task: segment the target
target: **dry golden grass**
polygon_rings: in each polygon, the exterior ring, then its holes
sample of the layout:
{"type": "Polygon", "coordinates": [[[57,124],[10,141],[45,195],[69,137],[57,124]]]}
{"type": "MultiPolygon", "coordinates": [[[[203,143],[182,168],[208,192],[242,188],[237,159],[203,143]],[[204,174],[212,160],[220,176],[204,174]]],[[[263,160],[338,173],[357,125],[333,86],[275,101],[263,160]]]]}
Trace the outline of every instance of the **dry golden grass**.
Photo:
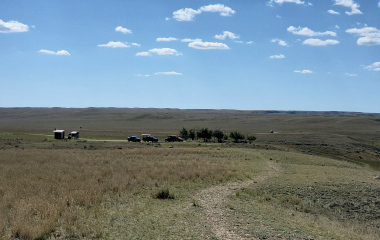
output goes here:
{"type": "Polygon", "coordinates": [[[250,161],[248,155],[231,150],[222,150],[205,148],[165,149],[147,147],[143,148],[124,150],[32,150],[2,150],[0,156],[0,200],[0,236],[5,239],[12,237],[22,239],[33,239],[45,236],[58,228],[68,235],[76,236],[89,234],[97,236],[102,233],[87,229],[88,225],[79,223],[80,214],[83,210],[99,206],[105,195],[132,194],[139,195],[147,191],[151,193],[160,187],[179,188],[173,193],[179,198],[198,188],[232,179],[243,179],[257,171],[250,161]]]}
{"type": "Polygon", "coordinates": [[[378,209],[378,194],[380,190],[380,181],[373,178],[378,175],[377,171],[362,167],[351,163],[302,154],[286,153],[275,151],[267,151],[268,156],[282,168],[281,175],[245,190],[236,192],[236,196],[230,199],[229,205],[235,210],[233,214],[239,218],[230,217],[231,224],[241,223],[241,234],[247,234],[261,239],[270,238],[276,236],[281,239],[379,239],[380,213],[378,209]],[[252,223],[247,226],[247,222],[252,223]]]}

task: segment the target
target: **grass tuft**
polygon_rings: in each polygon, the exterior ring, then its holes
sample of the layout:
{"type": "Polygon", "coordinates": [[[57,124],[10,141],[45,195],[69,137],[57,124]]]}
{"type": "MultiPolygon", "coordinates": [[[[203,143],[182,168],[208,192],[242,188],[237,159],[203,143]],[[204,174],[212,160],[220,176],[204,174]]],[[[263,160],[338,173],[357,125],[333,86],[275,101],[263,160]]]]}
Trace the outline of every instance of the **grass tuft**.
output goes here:
{"type": "Polygon", "coordinates": [[[162,188],[158,190],[156,190],[153,194],[153,198],[160,199],[174,199],[175,197],[174,195],[170,193],[169,188],[165,187],[167,188],[162,188]]]}

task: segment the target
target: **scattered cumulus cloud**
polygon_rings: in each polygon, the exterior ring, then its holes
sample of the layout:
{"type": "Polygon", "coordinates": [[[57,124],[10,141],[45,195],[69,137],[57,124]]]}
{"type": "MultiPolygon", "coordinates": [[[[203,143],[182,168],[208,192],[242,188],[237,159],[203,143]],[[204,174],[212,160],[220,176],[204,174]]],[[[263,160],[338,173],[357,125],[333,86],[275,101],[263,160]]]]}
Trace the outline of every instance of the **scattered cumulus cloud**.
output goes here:
{"type": "Polygon", "coordinates": [[[333,45],[339,44],[339,41],[330,39],[325,40],[310,38],[304,41],[303,42],[304,45],[316,46],[320,46],[333,45]]]}
{"type": "Polygon", "coordinates": [[[125,34],[130,33],[131,35],[132,31],[126,28],[121,27],[123,26],[119,26],[115,28],[115,31],[124,33],[125,34]]]}
{"type": "Polygon", "coordinates": [[[356,74],[346,73],[343,75],[350,77],[356,77],[359,75],[356,74]]]}
{"type": "Polygon", "coordinates": [[[128,43],[116,42],[110,41],[110,42],[106,44],[101,44],[97,46],[102,47],[117,48],[127,48],[131,47],[126,44],[128,43]]]}
{"type": "Polygon", "coordinates": [[[209,4],[211,5],[201,7],[200,10],[202,12],[215,12],[220,13],[221,16],[231,16],[237,12],[231,9],[231,8],[226,6],[222,4],[213,4],[215,5],[209,4]]]}
{"type": "Polygon", "coordinates": [[[305,70],[299,71],[301,70],[296,70],[293,72],[298,73],[305,74],[309,74],[314,73],[310,70],[305,70]]]}
{"type": "Polygon", "coordinates": [[[276,19],[277,18],[281,19],[282,17],[280,15],[276,15],[276,19]]]}
{"type": "Polygon", "coordinates": [[[376,45],[380,45],[380,30],[376,29],[378,28],[370,27],[363,27],[365,28],[357,29],[359,28],[354,28],[346,30],[347,33],[354,34],[361,37],[357,40],[357,44],[360,45],[365,45],[369,46],[376,45]]]}
{"type": "Polygon", "coordinates": [[[283,40],[276,38],[277,39],[272,39],[271,42],[273,43],[277,43],[282,46],[288,46],[288,44],[283,40]]]}
{"type": "Polygon", "coordinates": [[[182,73],[178,73],[173,71],[169,72],[158,72],[154,74],[156,75],[184,75],[182,73]]]}
{"type": "Polygon", "coordinates": [[[177,39],[178,38],[169,37],[167,38],[157,38],[156,41],[159,42],[163,42],[176,41],[177,39]]]}
{"type": "Polygon", "coordinates": [[[139,77],[150,77],[150,75],[146,74],[137,74],[134,76],[139,77]]]}
{"type": "Polygon", "coordinates": [[[327,12],[334,15],[340,15],[340,13],[333,10],[328,10],[327,12]]]}
{"type": "Polygon", "coordinates": [[[168,48],[156,48],[149,50],[150,53],[154,53],[158,55],[173,55],[178,56],[182,55],[182,54],[178,52],[174,49],[168,48]]]}
{"type": "Polygon", "coordinates": [[[226,6],[222,4],[209,4],[211,5],[201,7],[200,9],[196,10],[195,10],[191,8],[186,8],[180,9],[174,12],[173,13],[173,18],[178,21],[193,21],[195,18],[195,16],[200,14],[203,12],[215,12],[220,13],[221,16],[231,16],[237,12],[231,9],[231,8],[226,6]]]}
{"type": "Polygon", "coordinates": [[[48,50],[41,49],[39,52],[45,54],[54,55],[69,56],[70,56],[70,53],[69,52],[65,50],[61,50],[56,52],[48,50]]]}
{"type": "Polygon", "coordinates": [[[380,2],[379,0],[378,6],[380,9],[380,2]]]}
{"type": "Polygon", "coordinates": [[[334,0],[335,4],[333,5],[337,5],[346,7],[351,8],[351,12],[346,11],[345,13],[348,15],[360,14],[364,14],[359,10],[360,5],[356,3],[352,0],[334,0]]]}
{"type": "Polygon", "coordinates": [[[303,28],[299,27],[296,28],[292,26],[291,26],[287,28],[287,31],[292,33],[296,35],[300,35],[312,37],[315,36],[324,36],[328,35],[332,36],[336,36],[336,33],[332,31],[320,32],[315,32],[310,29],[306,27],[303,28]]]}
{"type": "Polygon", "coordinates": [[[148,52],[140,52],[136,53],[136,56],[150,56],[150,53],[148,52]]]}
{"type": "Polygon", "coordinates": [[[0,33],[10,33],[23,32],[27,32],[29,31],[29,27],[26,25],[17,21],[12,21],[4,22],[4,21],[0,19],[0,33]]]}
{"type": "Polygon", "coordinates": [[[179,56],[183,54],[178,52],[174,49],[168,48],[153,48],[155,49],[151,49],[147,52],[142,52],[136,53],[136,56],[151,56],[152,54],[163,55],[168,55],[179,56]]]}
{"type": "Polygon", "coordinates": [[[132,46],[140,47],[142,45],[137,43],[132,43],[132,46]]]}
{"type": "Polygon", "coordinates": [[[273,55],[269,57],[272,59],[281,59],[285,58],[285,55],[281,54],[277,55],[273,55]]]}
{"type": "Polygon", "coordinates": [[[174,12],[173,13],[173,18],[177,20],[178,21],[192,21],[194,20],[196,15],[200,14],[202,12],[199,10],[195,10],[191,8],[185,8],[183,9],[178,10],[174,12]]]}
{"type": "Polygon", "coordinates": [[[225,40],[226,37],[229,37],[231,39],[236,39],[240,38],[240,37],[229,31],[223,31],[223,34],[217,35],[214,36],[214,38],[221,40],[225,40]]]}
{"type": "Polygon", "coordinates": [[[368,66],[365,66],[364,68],[371,71],[379,71],[380,73],[380,62],[376,62],[368,66]]]}
{"type": "Polygon", "coordinates": [[[202,50],[210,50],[214,49],[225,50],[230,49],[226,44],[215,42],[209,42],[195,41],[197,42],[192,42],[188,44],[189,47],[202,50]]]}
{"type": "Polygon", "coordinates": [[[273,6],[273,3],[278,3],[276,4],[282,5],[284,3],[292,3],[304,5],[305,3],[304,1],[298,0],[271,0],[266,4],[269,6],[273,6]]]}
{"type": "Polygon", "coordinates": [[[182,39],[181,42],[202,42],[202,39],[198,39],[197,37],[197,39],[193,39],[185,38],[186,39],[182,39]]]}
{"type": "Polygon", "coordinates": [[[249,41],[249,42],[246,43],[248,44],[253,44],[253,41],[249,41]]]}

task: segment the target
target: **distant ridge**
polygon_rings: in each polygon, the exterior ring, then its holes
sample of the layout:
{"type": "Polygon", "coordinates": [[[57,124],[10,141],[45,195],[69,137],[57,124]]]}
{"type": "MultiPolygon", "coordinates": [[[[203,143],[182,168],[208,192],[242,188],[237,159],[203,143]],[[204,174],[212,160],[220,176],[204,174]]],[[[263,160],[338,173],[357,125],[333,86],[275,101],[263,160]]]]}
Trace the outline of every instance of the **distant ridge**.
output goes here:
{"type": "Polygon", "coordinates": [[[65,112],[92,111],[97,112],[101,111],[118,113],[116,112],[156,112],[160,113],[165,112],[174,112],[183,113],[187,112],[192,113],[208,113],[206,112],[215,113],[239,113],[262,114],[290,114],[307,115],[311,115],[346,116],[367,116],[380,117],[380,113],[351,112],[347,111],[323,111],[283,110],[247,110],[225,109],[190,109],[168,108],[127,108],[105,107],[74,108],[54,107],[16,107],[8,108],[0,107],[0,112],[14,113],[22,111],[33,112],[47,111],[50,112],[65,112]]]}

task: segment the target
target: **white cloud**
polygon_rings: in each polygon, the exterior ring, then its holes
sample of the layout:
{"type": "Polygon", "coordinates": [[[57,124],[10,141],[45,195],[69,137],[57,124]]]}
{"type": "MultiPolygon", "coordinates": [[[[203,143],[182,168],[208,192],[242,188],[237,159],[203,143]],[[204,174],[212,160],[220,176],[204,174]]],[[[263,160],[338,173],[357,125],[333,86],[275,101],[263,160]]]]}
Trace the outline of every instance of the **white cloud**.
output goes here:
{"type": "Polygon", "coordinates": [[[142,45],[137,43],[132,43],[132,46],[140,47],[142,45]]]}
{"type": "Polygon", "coordinates": [[[115,31],[125,33],[123,34],[132,33],[132,31],[126,28],[121,27],[123,26],[119,26],[115,28],[115,31]]]}
{"type": "Polygon", "coordinates": [[[356,77],[359,75],[355,74],[346,73],[343,75],[350,77],[356,77]]]}
{"type": "Polygon", "coordinates": [[[296,73],[309,74],[314,73],[310,70],[304,70],[300,71],[298,70],[293,71],[296,73]]]}
{"type": "Polygon", "coordinates": [[[226,6],[222,4],[213,4],[215,5],[209,4],[211,5],[201,7],[200,9],[196,10],[195,10],[191,8],[184,8],[173,12],[173,18],[177,20],[178,21],[192,21],[194,20],[196,15],[200,14],[203,12],[216,12],[220,13],[221,16],[231,16],[237,12],[231,9],[231,8],[226,6]]]}
{"type": "Polygon", "coordinates": [[[287,31],[297,35],[310,36],[308,37],[317,36],[323,36],[327,35],[336,36],[336,33],[331,31],[321,32],[315,32],[310,29],[306,27],[303,28],[299,27],[296,28],[292,26],[291,26],[287,28],[287,31]]]}
{"type": "Polygon", "coordinates": [[[157,38],[156,41],[159,42],[164,42],[175,41],[178,39],[171,37],[167,38],[157,38]]]}
{"type": "Polygon", "coordinates": [[[269,57],[272,59],[281,59],[285,58],[285,55],[281,54],[277,55],[273,55],[269,57]]]}
{"type": "Polygon", "coordinates": [[[304,5],[305,3],[304,1],[298,0],[270,0],[267,4],[267,5],[272,6],[273,6],[273,3],[278,3],[276,4],[282,5],[284,3],[291,3],[300,4],[304,5]]]}
{"type": "Polygon", "coordinates": [[[335,25],[336,30],[337,29],[340,29],[340,26],[339,25],[335,25]]]}
{"type": "Polygon", "coordinates": [[[61,50],[56,52],[48,50],[41,49],[39,52],[45,54],[55,55],[70,56],[70,53],[69,52],[65,50],[61,50]]]}
{"type": "Polygon", "coordinates": [[[277,43],[282,46],[288,46],[288,44],[284,41],[280,39],[276,38],[277,39],[272,39],[271,42],[273,43],[277,43]]]}
{"type": "Polygon", "coordinates": [[[178,56],[183,54],[177,52],[175,49],[167,48],[156,48],[149,50],[150,53],[154,53],[158,55],[173,55],[178,56]]]}
{"type": "Polygon", "coordinates": [[[182,73],[178,73],[173,71],[169,72],[158,72],[154,74],[156,75],[184,75],[182,73]]]}
{"type": "Polygon", "coordinates": [[[253,41],[250,41],[245,44],[253,44],[253,41]]]}
{"type": "Polygon", "coordinates": [[[225,50],[230,48],[225,44],[216,42],[215,42],[192,42],[187,45],[192,48],[204,50],[216,49],[225,50]]]}
{"type": "Polygon", "coordinates": [[[334,45],[339,44],[339,41],[330,39],[325,40],[310,38],[304,41],[303,42],[304,45],[319,46],[334,45]]]}
{"type": "Polygon", "coordinates": [[[181,42],[202,42],[202,39],[198,39],[197,37],[197,39],[193,39],[185,38],[186,39],[182,39],[181,42]]]}
{"type": "Polygon", "coordinates": [[[365,45],[369,46],[374,45],[380,45],[380,30],[376,29],[378,28],[370,27],[365,27],[360,29],[354,28],[346,30],[347,33],[354,34],[359,36],[361,37],[357,40],[357,44],[360,45],[365,45]]]}
{"type": "Polygon", "coordinates": [[[106,44],[101,44],[97,46],[102,47],[118,48],[127,48],[131,46],[129,46],[125,43],[120,42],[116,42],[110,41],[110,42],[106,44]]]}
{"type": "Polygon", "coordinates": [[[356,3],[352,0],[334,0],[335,4],[333,5],[338,5],[351,8],[351,12],[344,12],[348,15],[361,14],[363,14],[359,9],[360,5],[356,3]]]}
{"type": "Polygon", "coordinates": [[[333,10],[328,10],[327,12],[334,15],[340,15],[340,13],[333,10]]]}
{"type": "Polygon", "coordinates": [[[371,71],[380,71],[380,62],[376,62],[368,66],[365,66],[364,68],[371,71]]]}
{"type": "Polygon", "coordinates": [[[230,16],[236,13],[237,12],[233,10],[229,7],[225,6],[222,4],[215,4],[213,5],[209,4],[211,5],[201,7],[200,10],[200,11],[205,12],[219,12],[221,16],[230,16]]]}
{"type": "Polygon", "coordinates": [[[380,2],[379,0],[378,6],[380,9],[380,2]]]}
{"type": "Polygon", "coordinates": [[[223,31],[223,34],[217,35],[214,36],[214,38],[221,40],[225,40],[226,37],[229,37],[231,39],[236,39],[241,37],[237,36],[233,33],[229,31],[223,31]]]}
{"type": "Polygon", "coordinates": [[[150,75],[146,74],[137,74],[134,76],[139,77],[150,77],[150,75]]]}
{"type": "Polygon", "coordinates": [[[17,21],[13,21],[5,22],[0,19],[0,33],[12,33],[21,32],[25,32],[29,31],[29,27],[28,26],[17,21]]]}
{"type": "Polygon", "coordinates": [[[155,49],[151,49],[147,52],[142,52],[136,53],[136,56],[151,56],[151,54],[164,55],[170,55],[179,56],[183,54],[178,52],[174,49],[168,48],[153,48],[155,49]]]}
{"type": "Polygon", "coordinates": [[[135,56],[150,56],[150,53],[148,52],[140,52],[135,54],[137,55],[135,56]]]}
{"type": "Polygon", "coordinates": [[[174,12],[173,13],[173,18],[177,20],[178,21],[193,21],[195,19],[195,15],[197,15],[201,13],[201,11],[199,10],[195,10],[191,8],[186,8],[178,10],[174,12]]]}
{"type": "Polygon", "coordinates": [[[282,17],[280,15],[276,15],[276,19],[277,18],[281,19],[282,17]]]}

